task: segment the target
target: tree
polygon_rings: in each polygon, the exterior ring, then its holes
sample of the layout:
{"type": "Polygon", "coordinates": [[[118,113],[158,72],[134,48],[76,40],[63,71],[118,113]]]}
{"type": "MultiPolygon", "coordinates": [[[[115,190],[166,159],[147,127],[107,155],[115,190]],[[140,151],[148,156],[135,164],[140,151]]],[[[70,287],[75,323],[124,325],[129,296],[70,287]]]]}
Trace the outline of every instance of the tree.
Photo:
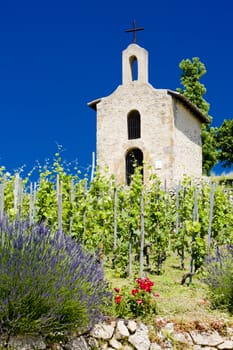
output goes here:
{"type": "Polygon", "coordinates": [[[216,128],[210,126],[210,124],[206,125],[207,124],[203,124],[202,127],[202,170],[204,175],[210,175],[211,169],[217,164],[218,160],[218,155],[216,141],[216,128]]]}
{"type": "Polygon", "coordinates": [[[216,137],[217,143],[218,154],[218,158],[222,163],[223,161],[223,167],[230,168],[233,164],[233,119],[227,120],[225,119],[220,127],[218,128],[216,137]]]}
{"type": "Polygon", "coordinates": [[[217,155],[215,133],[216,133],[215,128],[211,127],[212,118],[208,114],[210,106],[203,96],[206,92],[205,86],[199,81],[202,76],[206,73],[206,69],[204,64],[200,61],[198,57],[193,57],[192,61],[189,59],[185,59],[180,62],[179,66],[182,71],[181,78],[181,83],[185,88],[177,88],[177,91],[182,94],[189,99],[192,103],[198,107],[203,114],[209,117],[211,123],[202,125],[202,156],[203,160],[202,165],[204,175],[209,175],[212,168],[217,162],[217,155]]]}

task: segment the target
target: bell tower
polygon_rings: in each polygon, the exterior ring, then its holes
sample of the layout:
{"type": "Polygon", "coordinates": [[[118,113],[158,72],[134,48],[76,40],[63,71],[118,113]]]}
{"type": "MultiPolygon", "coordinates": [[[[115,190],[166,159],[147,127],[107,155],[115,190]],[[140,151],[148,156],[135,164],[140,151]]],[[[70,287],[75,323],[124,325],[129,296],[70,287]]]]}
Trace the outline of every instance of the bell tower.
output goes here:
{"type": "Polygon", "coordinates": [[[148,83],[148,53],[147,51],[136,44],[131,44],[127,49],[122,52],[122,85],[126,85],[134,81],[138,81],[140,83],[148,83]]]}

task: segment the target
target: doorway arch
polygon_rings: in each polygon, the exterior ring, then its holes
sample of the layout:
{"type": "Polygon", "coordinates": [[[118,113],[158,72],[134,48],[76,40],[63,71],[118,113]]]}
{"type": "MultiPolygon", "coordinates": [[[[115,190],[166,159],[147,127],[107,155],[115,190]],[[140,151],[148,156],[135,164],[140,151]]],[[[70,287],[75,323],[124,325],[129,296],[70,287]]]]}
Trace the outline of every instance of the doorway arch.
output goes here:
{"type": "Polygon", "coordinates": [[[137,167],[141,167],[142,180],[143,178],[143,152],[138,148],[133,148],[129,150],[128,150],[125,157],[126,173],[126,181],[127,185],[130,185],[132,177],[133,173],[134,174],[136,166],[137,167]]]}

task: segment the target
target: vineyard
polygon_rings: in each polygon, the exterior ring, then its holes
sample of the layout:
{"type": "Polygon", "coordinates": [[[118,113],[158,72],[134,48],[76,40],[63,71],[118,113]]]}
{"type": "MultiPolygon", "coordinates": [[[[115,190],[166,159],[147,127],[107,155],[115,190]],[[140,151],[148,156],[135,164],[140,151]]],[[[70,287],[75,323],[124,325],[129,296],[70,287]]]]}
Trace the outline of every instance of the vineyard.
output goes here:
{"type": "Polygon", "coordinates": [[[151,188],[146,188],[142,183],[140,171],[135,171],[130,187],[116,184],[114,177],[104,176],[97,170],[91,182],[86,177],[80,178],[65,168],[59,153],[57,153],[52,166],[46,165],[40,168],[38,182],[30,182],[30,176],[23,178],[18,172],[13,175],[6,172],[4,168],[0,169],[0,221],[7,217],[12,221],[19,220],[29,220],[30,224],[43,222],[55,231],[63,231],[79,242],[89,251],[98,251],[99,257],[103,264],[107,264],[122,276],[131,275],[136,265],[137,273],[142,276],[146,268],[153,272],[159,274],[167,255],[173,251],[180,256],[180,268],[184,268],[185,259],[190,261],[190,280],[193,273],[203,265],[206,260],[218,252],[219,247],[233,244],[233,213],[232,188],[227,187],[213,183],[202,182],[196,183],[187,178],[175,188],[170,190],[164,187],[156,177],[151,177],[151,188]]]}

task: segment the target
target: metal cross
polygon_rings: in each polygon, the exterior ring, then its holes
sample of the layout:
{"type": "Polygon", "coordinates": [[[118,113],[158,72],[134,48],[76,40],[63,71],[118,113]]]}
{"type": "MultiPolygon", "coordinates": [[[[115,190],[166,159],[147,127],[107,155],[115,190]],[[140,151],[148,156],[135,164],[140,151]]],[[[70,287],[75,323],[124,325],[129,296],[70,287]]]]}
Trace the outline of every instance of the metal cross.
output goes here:
{"type": "Polygon", "coordinates": [[[139,31],[144,30],[144,28],[142,27],[137,28],[136,25],[136,20],[134,20],[133,23],[133,29],[128,29],[124,31],[127,32],[133,32],[134,38],[134,43],[136,43],[136,32],[139,31]]]}

